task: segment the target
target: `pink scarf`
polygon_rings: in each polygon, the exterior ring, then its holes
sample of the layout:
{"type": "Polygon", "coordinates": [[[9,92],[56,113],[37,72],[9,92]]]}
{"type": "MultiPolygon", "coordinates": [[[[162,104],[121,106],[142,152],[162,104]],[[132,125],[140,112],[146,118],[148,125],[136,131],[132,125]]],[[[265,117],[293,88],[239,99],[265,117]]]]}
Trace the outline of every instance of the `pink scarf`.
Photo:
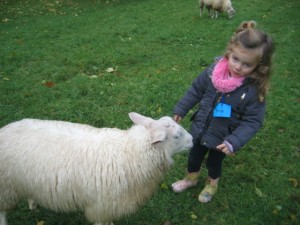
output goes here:
{"type": "Polygon", "coordinates": [[[236,89],[237,87],[241,86],[243,81],[246,78],[244,77],[239,77],[229,76],[230,74],[228,67],[228,59],[224,58],[217,63],[213,71],[212,76],[212,82],[215,88],[219,91],[223,93],[227,93],[232,91],[236,89]]]}

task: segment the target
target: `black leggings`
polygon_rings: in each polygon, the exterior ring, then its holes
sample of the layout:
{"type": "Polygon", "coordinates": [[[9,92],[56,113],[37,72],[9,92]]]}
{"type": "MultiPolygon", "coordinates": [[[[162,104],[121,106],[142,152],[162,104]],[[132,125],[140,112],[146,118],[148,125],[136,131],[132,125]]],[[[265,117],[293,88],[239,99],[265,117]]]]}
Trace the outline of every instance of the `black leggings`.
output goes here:
{"type": "Polygon", "coordinates": [[[219,178],[221,176],[222,166],[222,162],[226,155],[226,154],[217,150],[207,148],[207,147],[200,144],[200,141],[197,141],[191,149],[189,154],[188,161],[188,167],[187,169],[189,173],[193,172],[197,172],[201,170],[200,169],[206,154],[208,153],[206,164],[208,171],[208,176],[212,178],[213,179],[219,178]]]}

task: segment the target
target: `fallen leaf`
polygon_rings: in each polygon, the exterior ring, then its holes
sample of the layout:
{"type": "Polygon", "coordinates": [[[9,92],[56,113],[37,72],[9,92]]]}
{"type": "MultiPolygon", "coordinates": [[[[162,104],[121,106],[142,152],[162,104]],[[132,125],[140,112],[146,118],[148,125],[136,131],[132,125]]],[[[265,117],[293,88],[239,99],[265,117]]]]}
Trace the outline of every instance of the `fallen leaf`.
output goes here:
{"type": "Polygon", "coordinates": [[[257,196],[262,197],[263,197],[263,194],[261,190],[257,188],[255,188],[255,192],[257,196]]]}
{"type": "Polygon", "coordinates": [[[157,110],[157,113],[160,114],[162,110],[160,106],[157,110]]]}
{"type": "Polygon", "coordinates": [[[39,225],[44,225],[45,223],[45,221],[40,221],[36,224],[39,225]]]}
{"type": "Polygon", "coordinates": [[[115,72],[115,69],[111,67],[110,67],[105,71],[109,73],[115,72]]]}
{"type": "Polygon", "coordinates": [[[297,179],[293,178],[289,178],[288,180],[292,183],[293,187],[297,188],[296,187],[298,186],[298,182],[297,179]]]}
{"type": "Polygon", "coordinates": [[[197,215],[193,213],[191,213],[191,218],[194,220],[198,219],[197,215]]]}
{"type": "Polygon", "coordinates": [[[47,81],[45,85],[50,88],[54,86],[54,83],[49,81],[48,83],[47,81]]]}
{"type": "Polygon", "coordinates": [[[282,206],[278,205],[276,207],[272,212],[274,215],[279,215],[280,211],[282,210],[282,206]]]}
{"type": "Polygon", "coordinates": [[[168,185],[164,182],[162,182],[160,186],[160,188],[164,190],[168,190],[168,185]]]}
{"type": "Polygon", "coordinates": [[[41,83],[47,87],[51,88],[52,87],[56,84],[52,83],[54,82],[48,81],[43,80],[41,83]]]}
{"type": "Polygon", "coordinates": [[[293,214],[291,214],[290,217],[292,221],[295,221],[297,217],[297,215],[293,214]]]}

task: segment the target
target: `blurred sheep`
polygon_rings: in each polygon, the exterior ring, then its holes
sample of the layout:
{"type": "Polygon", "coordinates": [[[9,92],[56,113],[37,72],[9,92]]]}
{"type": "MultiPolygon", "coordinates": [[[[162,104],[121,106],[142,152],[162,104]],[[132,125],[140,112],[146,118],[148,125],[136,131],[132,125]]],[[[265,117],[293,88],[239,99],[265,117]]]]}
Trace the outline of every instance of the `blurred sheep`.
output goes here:
{"type": "Polygon", "coordinates": [[[230,0],[199,0],[200,10],[200,16],[202,17],[203,10],[204,6],[208,9],[208,12],[212,19],[213,18],[217,18],[219,12],[225,12],[228,14],[228,18],[232,18],[235,14],[235,10],[233,9],[232,4],[230,0]],[[211,13],[210,11],[212,8],[213,12],[211,13]]]}

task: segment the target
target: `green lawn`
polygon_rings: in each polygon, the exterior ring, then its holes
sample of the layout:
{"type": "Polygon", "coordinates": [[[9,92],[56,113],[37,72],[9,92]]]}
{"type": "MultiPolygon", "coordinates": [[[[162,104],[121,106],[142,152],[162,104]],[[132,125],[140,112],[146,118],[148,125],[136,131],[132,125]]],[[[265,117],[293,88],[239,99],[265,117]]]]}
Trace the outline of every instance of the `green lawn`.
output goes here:
{"type": "MultiPolygon", "coordinates": [[[[132,125],[128,117],[128,112],[135,111],[154,118],[172,114],[172,110],[177,101],[181,98],[195,77],[218,56],[223,54],[226,45],[237,26],[244,20],[257,20],[258,27],[269,33],[273,38],[277,47],[274,62],[274,70],[271,89],[268,98],[268,106],[264,128],[236,156],[227,158],[224,162],[224,171],[220,183],[219,192],[210,204],[200,204],[196,199],[205,182],[206,170],[202,175],[198,187],[180,194],[173,193],[170,188],[171,183],[184,176],[188,152],[175,156],[175,163],[156,193],[153,197],[140,211],[119,221],[115,221],[115,225],[160,225],[169,220],[174,225],[287,225],[300,223],[300,172],[299,113],[300,95],[299,91],[300,19],[300,0],[285,1],[275,0],[232,0],[237,15],[230,21],[224,13],[217,19],[210,19],[205,9],[203,18],[199,17],[198,1],[156,0],[0,0],[0,127],[25,117],[61,120],[90,124],[99,127],[116,127],[125,129],[132,125]],[[113,71],[107,72],[110,67],[113,71]]],[[[81,213],[56,213],[40,208],[35,211],[29,211],[26,202],[21,202],[16,210],[8,213],[9,225],[89,225],[81,213]]],[[[185,119],[182,124],[188,130],[189,120],[185,119]]]]}

